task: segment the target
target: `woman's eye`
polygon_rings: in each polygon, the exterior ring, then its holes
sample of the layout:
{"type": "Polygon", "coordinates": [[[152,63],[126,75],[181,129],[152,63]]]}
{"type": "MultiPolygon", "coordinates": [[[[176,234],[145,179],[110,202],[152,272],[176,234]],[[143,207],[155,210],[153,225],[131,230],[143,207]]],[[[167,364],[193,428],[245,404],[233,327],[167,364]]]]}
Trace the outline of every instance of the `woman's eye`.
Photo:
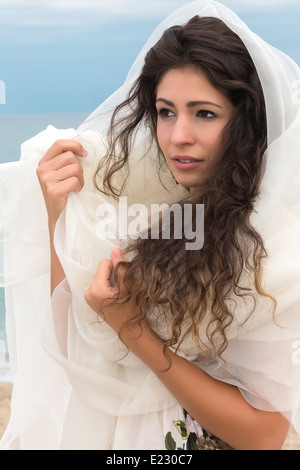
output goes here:
{"type": "Polygon", "coordinates": [[[215,113],[212,112],[207,110],[202,110],[198,112],[198,116],[205,119],[211,119],[216,117],[215,113]]]}
{"type": "Polygon", "coordinates": [[[160,117],[164,118],[168,118],[174,116],[174,112],[173,112],[170,110],[166,108],[161,108],[163,109],[158,110],[158,113],[160,117]]]}

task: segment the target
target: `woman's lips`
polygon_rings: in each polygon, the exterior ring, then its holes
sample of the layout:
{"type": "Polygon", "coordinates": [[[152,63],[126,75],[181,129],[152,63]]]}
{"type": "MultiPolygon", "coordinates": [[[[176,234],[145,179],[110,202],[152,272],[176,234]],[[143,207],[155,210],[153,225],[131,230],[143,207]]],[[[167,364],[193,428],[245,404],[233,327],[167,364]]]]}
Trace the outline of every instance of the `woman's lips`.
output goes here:
{"type": "Polygon", "coordinates": [[[196,168],[200,166],[204,161],[205,160],[198,160],[192,157],[186,156],[176,156],[172,158],[173,161],[175,166],[180,170],[191,170],[196,168]]]}

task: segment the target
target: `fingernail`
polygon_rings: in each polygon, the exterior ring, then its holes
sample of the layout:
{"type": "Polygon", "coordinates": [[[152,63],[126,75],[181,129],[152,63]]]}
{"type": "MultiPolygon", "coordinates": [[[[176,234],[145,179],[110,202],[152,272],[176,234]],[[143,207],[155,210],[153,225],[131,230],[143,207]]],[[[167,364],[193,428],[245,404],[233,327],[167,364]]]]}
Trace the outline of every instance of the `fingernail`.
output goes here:
{"type": "Polygon", "coordinates": [[[124,256],[121,250],[122,249],[116,248],[112,251],[112,252],[111,256],[115,258],[119,258],[124,256]]]}
{"type": "Polygon", "coordinates": [[[86,151],[82,146],[82,153],[81,151],[80,156],[85,157],[89,156],[88,155],[87,149],[86,151]]]}

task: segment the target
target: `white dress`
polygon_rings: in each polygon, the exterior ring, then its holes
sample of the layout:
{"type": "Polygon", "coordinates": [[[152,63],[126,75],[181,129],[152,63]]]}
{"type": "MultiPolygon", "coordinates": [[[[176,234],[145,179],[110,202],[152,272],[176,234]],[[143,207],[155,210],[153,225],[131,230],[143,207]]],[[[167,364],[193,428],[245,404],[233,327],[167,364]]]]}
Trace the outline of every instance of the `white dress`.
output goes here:
{"type": "MultiPolygon", "coordinates": [[[[267,165],[262,185],[262,197],[257,203],[253,222],[262,235],[270,255],[265,270],[266,290],[277,298],[277,325],[270,316],[270,310],[262,302],[248,322],[244,324],[246,307],[239,301],[234,321],[228,333],[229,344],[224,356],[227,368],[222,361],[202,362],[194,346],[187,340],[181,347],[180,354],[196,364],[215,378],[237,386],[247,401],[259,409],[281,412],[296,424],[300,392],[300,252],[299,245],[300,223],[300,162],[299,149],[300,107],[293,96],[293,83],[300,78],[299,68],[288,58],[263,42],[244,25],[230,10],[215,2],[196,1],[181,8],[164,21],[150,38],[136,61],[124,85],[78,129],[58,130],[50,126],[42,133],[23,144],[20,162],[0,166],[0,193],[1,243],[5,260],[0,282],[6,289],[7,330],[11,364],[14,381],[11,420],[0,444],[0,449],[165,449],[208,448],[227,448],[224,444],[210,438],[185,412],[152,372],[132,354],[127,352],[114,331],[104,322],[100,322],[84,300],[84,291],[91,284],[100,259],[109,258],[112,248],[120,244],[120,239],[99,239],[99,206],[105,203],[116,207],[116,202],[95,190],[92,178],[103,150],[103,135],[111,110],[125,95],[139,72],[145,53],[168,26],[184,22],[196,14],[221,18],[243,39],[256,65],[264,90],[267,105],[269,142],[267,165]],[[67,205],[56,226],[55,246],[66,275],[50,299],[50,261],[47,216],[36,173],[38,161],[57,138],[72,138],[80,141],[90,155],[81,159],[86,184],[80,193],[70,193],[67,205]]],[[[137,134],[130,160],[130,174],[126,189],[129,206],[137,202],[148,205],[163,202],[170,203],[179,199],[183,190],[166,174],[164,189],[160,183],[157,169],[150,148],[148,158],[142,158],[147,147],[147,138],[143,129],[137,134]]],[[[163,339],[167,334],[169,325],[157,323],[155,311],[149,313],[149,321],[163,339]]]]}

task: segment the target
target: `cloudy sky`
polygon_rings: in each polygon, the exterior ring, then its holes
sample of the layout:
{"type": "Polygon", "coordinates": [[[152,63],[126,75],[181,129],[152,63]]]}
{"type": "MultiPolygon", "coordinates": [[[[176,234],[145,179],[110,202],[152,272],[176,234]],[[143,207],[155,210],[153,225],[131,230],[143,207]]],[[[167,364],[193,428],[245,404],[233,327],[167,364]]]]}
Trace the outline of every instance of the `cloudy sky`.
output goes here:
{"type": "MultiPolygon", "coordinates": [[[[133,61],[149,35],[161,20],[176,8],[185,4],[187,0],[0,0],[0,104],[3,100],[4,87],[5,83],[5,103],[0,105],[0,114],[52,113],[61,112],[90,112],[122,83],[133,61]]],[[[223,0],[223,3],[233,9],[250,27],[268,42],[284,51],[300,65],[300,0],[223,0]]]]}

